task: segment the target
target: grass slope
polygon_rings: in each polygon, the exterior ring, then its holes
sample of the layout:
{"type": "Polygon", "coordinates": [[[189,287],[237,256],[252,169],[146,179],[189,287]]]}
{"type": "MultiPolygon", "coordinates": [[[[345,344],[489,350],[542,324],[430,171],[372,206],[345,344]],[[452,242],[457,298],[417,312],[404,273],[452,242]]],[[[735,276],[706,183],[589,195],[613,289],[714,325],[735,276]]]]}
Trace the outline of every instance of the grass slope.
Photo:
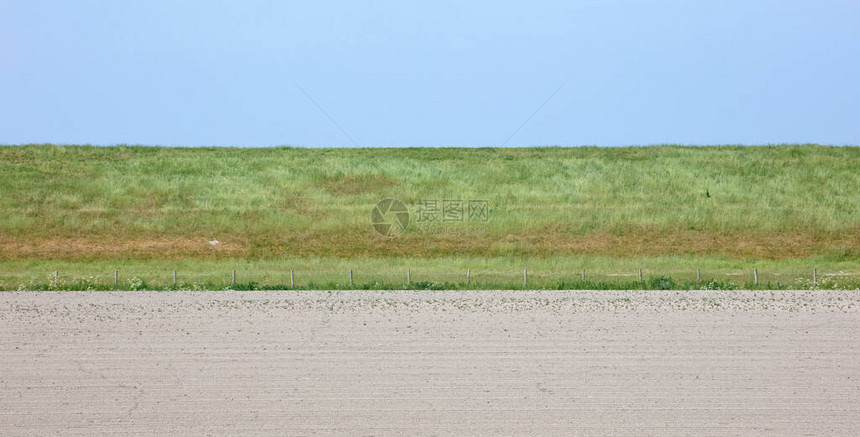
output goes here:
{"type": "Polygon", "coordinates": [[[271,148],[262,149],[113,147],[32,145],[0,148],[0,260],[13,283],[30,271],[72,262],[78,271],[97,270],[130,263],[136,266],[187,263],[193,271],[209,262],[222,267],[246,263],[263,278],[272,266],[360,265],[385,276],[390,266],[421,265],[429,270],[481,265],[489,271],[532,263],[547,273],[578,272],[581,267],[610,271],[642,266],[667,268],[666,260],[688,273],[698,265],[717,271],[765,263],[777,270],[805,272],[814,264],[832,270],[855,270],[860,258],[860,148],[801,145],[754,147],[689,147],[673,146],[606,148],[323,149],[271,148]],[[423,234],[415,224],[416,206],[422,199],[486,200],[490,210],[487,222],[447,223],[480,231],[468,234],[423,234]],[[386,196],[399,199],[409,206],[413,221],[402,236],[387,239],[372,231],[369,214],[375,203],[386,196]]]}

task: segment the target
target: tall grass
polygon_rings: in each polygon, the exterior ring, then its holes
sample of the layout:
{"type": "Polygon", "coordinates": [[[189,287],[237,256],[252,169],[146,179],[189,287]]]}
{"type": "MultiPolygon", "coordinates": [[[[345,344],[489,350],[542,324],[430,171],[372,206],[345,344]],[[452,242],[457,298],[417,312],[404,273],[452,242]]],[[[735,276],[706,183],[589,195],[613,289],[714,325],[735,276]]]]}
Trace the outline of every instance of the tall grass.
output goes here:
{"type": "Polygon", "coordinates": [[[329,258],[442,258],[454,256],[500,259],[546,259],[584,255],[619,259],[662,256],[721,257],[731,260],[781,260],[817,257],[830,262],[860,262],[860,148],[801,145],[750,147],[691,147],[673,146],[616,148],[352,149],[269,148],[265,149],[113,147],[32,145],[0,148],[0,260],[230,259],[329,258]],[[491,208],[485,236],[419,235],[413,223],[399,238],[381,238],[369,225],[370,209],[383,197],[396,197],[411,207],[423,199],[486,200],[491,208]]]}

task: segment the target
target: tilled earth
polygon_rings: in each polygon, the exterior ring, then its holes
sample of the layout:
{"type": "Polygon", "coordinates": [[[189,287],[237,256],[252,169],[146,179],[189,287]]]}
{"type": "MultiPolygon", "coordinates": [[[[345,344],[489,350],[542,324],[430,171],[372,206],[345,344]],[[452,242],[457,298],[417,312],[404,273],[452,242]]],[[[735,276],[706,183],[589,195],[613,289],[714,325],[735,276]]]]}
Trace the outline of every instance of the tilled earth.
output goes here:
{"type": "Polygon", "coordinates": [[[220,292],[3,292],[0,301],[0,435],[387,435],[773,435],[855,435],[860,429],[860,291],[326,291],[220,292]]]}

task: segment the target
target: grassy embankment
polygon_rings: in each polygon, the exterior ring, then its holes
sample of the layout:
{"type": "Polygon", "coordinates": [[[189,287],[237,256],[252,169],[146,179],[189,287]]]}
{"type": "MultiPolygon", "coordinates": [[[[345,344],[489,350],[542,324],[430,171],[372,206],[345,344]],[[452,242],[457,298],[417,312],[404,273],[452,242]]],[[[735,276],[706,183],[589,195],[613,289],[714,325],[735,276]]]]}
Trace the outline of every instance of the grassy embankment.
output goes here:
{"type": "Polygon", "coordinates": [[[637,286],[637,268],[643,268],[646,281],[659,275],[673,278],[676,286],[694,286],[695,270],[701,267],[703,280],[741,285],[752,281],[752,268],[759,268],[759,281],[774,286],[806,286],[815,267],[824,286],[857,287],[860,275],[860,148],[809,146],[742,147],[674,147],[487,149],[267,149],[42,146],[0,147],[0,289],[52,287],[54,269],[62,272],[58,288],[113,287],[113,270],[120,269],[120,287],[128,288],[130,277],[143,278],[151,287],[172,284],[172,269],[179,269],[179,281],[188,287],[224,287],[235,268],[240,284],[289,285],[289,270],[296,271],[296,287],[345,287],[349,268],[355,272],[355,286],[401,287],[408,268],[420,286],[464,283],[466,269],[472,269],[472,287],[522,286],[522,269],[529,268],[530,285],[552,287],[637,286]],[[444,223],[478,230],[476,235],[425,235],[416,228],[416,205],[423,199],[485,200],[490,208],[486,222],[444,223]],[[408,204],[413,219],[405,233],[395,238],[380,237],[370,225],[370,212],[377,201],[390,196],[408,204]],[[588,283],[580,283],[581,269],[585,269],[588,283]]]}

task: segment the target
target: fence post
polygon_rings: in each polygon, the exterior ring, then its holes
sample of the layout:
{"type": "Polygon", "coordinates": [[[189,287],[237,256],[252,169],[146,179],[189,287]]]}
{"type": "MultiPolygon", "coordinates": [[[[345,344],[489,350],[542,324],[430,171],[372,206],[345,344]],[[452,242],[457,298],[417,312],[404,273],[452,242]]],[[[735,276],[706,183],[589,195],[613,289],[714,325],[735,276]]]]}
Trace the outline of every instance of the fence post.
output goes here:
{"type": "Polygon", "coordinates": [[[411,270],[409,269],[407,269],[407,285],[410,285],[411,283],[411,270]]]}
{"type": "Polygon", "coordinates": [[[177,281],[177,272],[174,268],[173,273],[173,284],[176,285],[177,281]]]}
{"type": "Polygon", "coordinates": [[[467,284],[471,283],[470,282],[470,268],[467,268],[467,284]]]}
{"type": "Polygon", "coordinates": [[[291,288],[294,288],[294,272],[292,269],[290,272],[290,284],[291,288]]]}
{"type": "Polygon", "coordinates": [[[585,281],[585,269],[582,269],[581,274],[581,280],[584,281],[585,281]]]}
{"type": "Polygon", "coordinates": [[[758,284],[758,275],[757,268],[755,268],[754,271],[754,284],[758,284]]]}
{"type": "Polygon", "coordinates": [[[55,270],[55,287],[58,283],[58,270],[55,270]]]}
{"type": "Polygon", "coordinates": [[[236,281],[236,272],[234,269],[232,272],[232,284],[235,285],[236,281]]]}
{"type": "Polygon", "coordinates": [[[817,287],[817,268],[814,268],[813,271],[813,287],[817,287]]]}
{"type": "Polygon", "coordinates": [[[640,267],[638,271],[639,281],[641,282],[643,281],[643,277],[642,270],[640,267]]]}
{"type": "Polygon", "coordinates": [[[353,272],[350,268],[349,273],[349,283],[350,287],[353,287],[353,272]]]}
{"type": "Polygon", "coordinates": [[[528,268],[524,269],[523,278],[524,276],[524,286],[527,286],[528,275],[527,274],[527,269],[528,268]]]}
{"type": "Polygon", "coordinates": [[[115,270],[115,274],[114,276],[115,282],[114,280],[115,285],[118,284],[118,270],[115,270]]]}
{"type": "Polygon", "coordinates": [[[701,281],[700,270],[700,268],[697,268],[697,272],[696,276],[697,280],[696,278],[697,283],[701,281]]]}

